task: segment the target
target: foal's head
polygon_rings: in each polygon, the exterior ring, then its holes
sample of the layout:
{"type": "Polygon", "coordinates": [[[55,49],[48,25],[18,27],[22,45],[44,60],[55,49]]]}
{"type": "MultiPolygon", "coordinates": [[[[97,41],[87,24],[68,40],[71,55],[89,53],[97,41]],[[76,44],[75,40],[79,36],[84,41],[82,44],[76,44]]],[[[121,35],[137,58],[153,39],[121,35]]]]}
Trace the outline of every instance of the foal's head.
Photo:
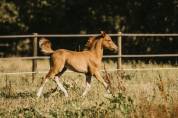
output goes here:
{"type": "Polygon", "coordinates": [[[101,30],[102,43],[103,47],[108,49],[112,51],[116,51],[115,52],[119,49],[118,48],[112,40],[110,36],[106,33],[102,31],[101,30]]]}
{"type": "Polygon", "coordinates": [[[97,40],[102,40],[102,45],[103,47],[108,49],[112,51],[116,51],[115,52],[119,49],[118,48],[112,40],[110,36],[104,32],[102,30],[100,35],[95,37],[93,36],[94,37],[89,37],[89,38],[85,46],[86,46],[87,49],[91,49],[95,47],[97,42],[99,41],[97,40]]]}

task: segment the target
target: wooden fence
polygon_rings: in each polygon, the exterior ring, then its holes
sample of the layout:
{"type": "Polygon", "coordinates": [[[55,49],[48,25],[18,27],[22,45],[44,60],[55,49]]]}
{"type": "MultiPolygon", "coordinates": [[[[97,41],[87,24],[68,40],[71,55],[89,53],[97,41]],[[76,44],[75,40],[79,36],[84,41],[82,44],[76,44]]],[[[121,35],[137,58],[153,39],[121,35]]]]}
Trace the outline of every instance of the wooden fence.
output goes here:
{"type": "MultiPolygon", "coordinates": [[[[113,37],[118,37],[117,40],[117,44],[119,48],[118,49],[118,54],[116,55],[104,55],[104,58],[116,58],[118,59],[117,64],[117,69],[115,70],[148,70],[150,69],[126,69],[122,68],[122,58],[143,57],[178,57],[178,54],[158,54],[140,55],[123,55],[122,52],[122,37],[178,37],[178,34],[137,34],[123,33],[119,32],[116,34],[108,34],[113,37]]],[[[37,56],[38,48],[38,38],[43,37],[85,37],[96,36],[100,34],[69,34],[65,35],[51,34],[50,35],[33,33],[32,35],[6,35],[0,36],[0,39],[6,39],[23,38],[31,38],[33,41],[33,57],[18,57],[21,59],[29,59],[33,61],[32,66],[32,72],[26,72],[18,73],[17,74],[32,73],[34,79],[36,72],[37,74],[37,60],[40,59],[46,59],[50,57],[43,56],[45,57],[41,57],[37,56]]],[[[0,60],[8,60],[13,58],[0,58],[0,60]]],[[[0,73],[1,74],[16,74],[16,73],[0,73]]],[[[178,69],[176,68],[167,68],[168,69],[178,69]]],[[[155,70],[156,69],[152,69],[150,70],[155,70]]],[[[165,68],[161,68],[163,69],[167,69],[165,68]]]]}

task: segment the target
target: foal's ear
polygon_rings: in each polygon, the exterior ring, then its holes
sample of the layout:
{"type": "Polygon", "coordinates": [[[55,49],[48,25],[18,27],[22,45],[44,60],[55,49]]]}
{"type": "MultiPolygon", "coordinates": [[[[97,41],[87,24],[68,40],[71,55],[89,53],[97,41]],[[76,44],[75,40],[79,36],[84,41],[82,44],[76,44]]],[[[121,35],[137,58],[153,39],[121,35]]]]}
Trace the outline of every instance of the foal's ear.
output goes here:
{"type": "Polygon", "coordinates": [[[101,34],[104,38],[106,34],[104,31],[100,31],[101,34]]]}

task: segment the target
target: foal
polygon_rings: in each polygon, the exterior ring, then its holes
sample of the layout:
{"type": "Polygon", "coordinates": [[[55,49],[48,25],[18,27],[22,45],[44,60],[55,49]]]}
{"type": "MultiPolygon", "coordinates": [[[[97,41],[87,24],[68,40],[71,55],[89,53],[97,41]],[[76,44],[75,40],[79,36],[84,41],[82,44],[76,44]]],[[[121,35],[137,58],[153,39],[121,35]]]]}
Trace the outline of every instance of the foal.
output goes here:
{"type": "Polygon", "coordinates": [[[103,53],[103,49],[105,48],[109,49],[113,51],[117,51],[117,47],[113,42],[110,36],[104,32],[102,30],[101,33],[99,36],[93,37],[89,39],[87,45],[89,48],[89,50],[85,51],[78,52],[74,51],[71,51],[63,49],[59,49],[55,51],[51,49],[51,42],[50,44],[49,40],[45,39],[44,38],[40,40],[39,44],[42,52],[46,54],[50,55],[50,69],[48,73],[43,81],[41,86],[39,90],[38,91],[37,96],[40,97],[42,93],[42,91],[46,83],[49,79],[54,79],[57,85],[58,85],[58,89],[63,91],[66,97],[68,97],[68,94],[66,90],[63,86],[59,81],[60,76],[68,69],[80,73],[84,73],[86,76],[86,85],[85,90],[82,95],[83,96],[85,96],[90,89],[91,87],[91,77],[94,76],[97,80],[103,84],[107,91],[109,91],[108,86],[108,85],[101,76],[99,72],[99,68],[101,64],[103,53]]]}

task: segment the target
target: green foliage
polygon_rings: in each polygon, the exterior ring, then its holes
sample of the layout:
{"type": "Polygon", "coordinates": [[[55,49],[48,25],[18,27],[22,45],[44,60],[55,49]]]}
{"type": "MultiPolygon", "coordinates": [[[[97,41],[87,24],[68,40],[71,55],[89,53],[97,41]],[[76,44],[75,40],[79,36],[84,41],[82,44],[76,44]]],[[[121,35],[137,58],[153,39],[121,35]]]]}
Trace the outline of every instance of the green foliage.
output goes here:
{"type": "MultiPolygon", "coordinates": [[[[66,0],[36,0],[14,1],[2,0],[0,3],[0,23],[16,23],[16,25],[26,28],[25,32],[40,32],[45,33],[43,32],[52,33],[58,32],[73,33],[79,33],[80,31],[93,33],[97,32],[102,29],[106,30],[110,32],[122,31],[127,32],[176,32],[177,21],[175,20],[178,16],[177,11],[177,1],[170,1],[166,0],[162,1],[158,0],[143,1],[137,0],[133,1],[123,0],[117,1],[119,0],[112,0],[110,1],[106,0],[102,1],[100,0],[96,1],[92,0],[87,0],[83,1],[79,0],[72,1],[66,0]]],[[[17,30],[13,32],[21,32],[20,29],[15,29],[17,30]]]]}
{"type": "Polygon", "coordinates": [[[24,31],[27,30],[26,27],[22,21],[21,21],[18,7],[15,3],[6,1],[7,0],[4,0],[0,1],[0,27],[1,25],[0,30],[1,33],[0,34],[11,34],[24,31]]]}
{"type": "MultiPolygon", "coordinates": [[[[126,0],[77,0],[74,1],[70,0],[17,0],[13,1],[9,0],[0,0],[0,35],[9,34],[27,34],[36,32],[42,34],[46,33],[47,34],[81,33],[99,33],[100,30],[104,30],[110,33],[116,33],[119,31],[123,32],[144,33],[172,33],[177,32],[178,23],[176,19],[178,18],[178,3],[176,0],[172,1],[166,0],[136,0],[132,1],[126,0]]],[[[133,37],[127,38],[124,37],[125,39],[123,46],[124,54],[132,53],[130,54],[151,53],[157,53],[159,52],[164,53],[173,52],[171,53],[177,52],[177,40],[173,40],[173,38],[160,38],[161,37],[153,38],[141,37],[142,40],[139,40],[140,38],[133,37]],[[165,42],[161,42],[162,39],[167,39],[163,41],[165,42]],[[164,52],[163,49],[168,49],[164,52]]],[[[79,41],[74,39],[69,41],[65,40],[59,41],[61,42],[55,41],[57,45],[56,48],[68,48],[72,50],[78,50],[78,45],[83,46],[86,40],[79,41]]],[[[14,53],[17,52],[17,54],[12,55],[23,55],[25,53],[18,53],[21,51],[13,49],[14,51],[4,49],[3,51],[10,53],[14,53]]],[[[28,48],[29,52],[33,52],[31,48],[28,48]]],[[[7,43],[11,43],[11,49],[12,47],[12,41],[7,43]]],[[[14,41],[16,45],[18,45],[18,42],[14,41]]],[[[25,49],[21,52],[27,52],[25,49]]],[[[32,53],[27,53],[28,56],[32,53]]]]}
{"type": "Polygon", "coordinates": [[[118,109],[121,113],[125,115],[129,114],[134,111],[134,106],[133,99],[129,96],[127,96],[122,93],[119,93],[111,99],[110,100],[111,106],[110,104],[110,109],[113,110],[117,110],[118,109]]]}
{"type": "Polygon", "coordinates": [[[15,4],[8,2],[10,3],[8,3],[4,1],[0,1],[0,22],[4,23],[8,22],[9,23],[13,23],[17,21],[18,17],[18,15],[19,15],[15,4]]]}
{"type": "Polygon", "coordinates": [[[11,116],[15,116],[29,118],[36,117],[40,118],[38,117],[44,117],[39,113],[32,107],[29,108],[18,108],[12,112],[11,116]]]}

